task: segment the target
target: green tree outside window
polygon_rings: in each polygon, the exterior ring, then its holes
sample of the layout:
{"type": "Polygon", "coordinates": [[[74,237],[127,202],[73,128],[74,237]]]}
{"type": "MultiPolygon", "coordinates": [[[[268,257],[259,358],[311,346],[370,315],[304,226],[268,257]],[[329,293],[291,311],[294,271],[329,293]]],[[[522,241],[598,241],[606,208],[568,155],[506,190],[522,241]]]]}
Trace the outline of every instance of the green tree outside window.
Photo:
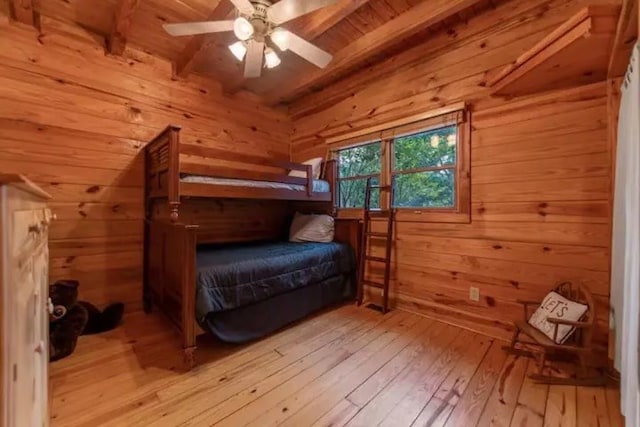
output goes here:
{"type": "MultiPolygon", "coordinates": [[[[391,173],[395,183],[395,199],[392,206],[403,208],[455,208],[456,169],[458,143],[457,138],[457,127],[454,125],[400,137],[393,139],[393,163],[391,173]]],[[[367,177],[372,177],[375,184],[379,182],[382,165],[382,141],[375,142],[338,151],[339,171],[339,190],[338,207],[343,208],[361,208],[364,204],[367,177]]],[[[372,195],[372,207],[379,208],[379,191],[375,190],[372,195]]]]}
{"type": "Polygon", "coordinates": [[[437,208],[455,208],[455,169],[457,158],[457,129],[455,125],[429,131],[396,138],[393,143],[394,154],[395,198],[394,207],[437,208]]]}
{"type": "MultiPolygon", "coordinates": [[[[338,157],[339,167],[339,207],[344,208],[360,208],[364,206],[366,183],[368,177],[374,177],[373,181],[376,185],[379,181],[382,159],[381,154],[382,142],[376,142],[339,151],[338,157]]],[[[379,189],[372,193],[371,205],[375,208],[379,208],[379,189]]]]}

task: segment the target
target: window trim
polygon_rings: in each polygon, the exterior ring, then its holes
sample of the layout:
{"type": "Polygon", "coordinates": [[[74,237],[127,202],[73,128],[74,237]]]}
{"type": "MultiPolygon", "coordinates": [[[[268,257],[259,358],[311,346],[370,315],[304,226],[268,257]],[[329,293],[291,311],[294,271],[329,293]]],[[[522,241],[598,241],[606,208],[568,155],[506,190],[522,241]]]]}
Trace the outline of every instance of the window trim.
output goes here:
{"type": "Polygon", "coordinates": [[[340,189],[342,181],[359,180],[370,178],[376,178],[381,179],[383,174],[382,161],[380,165],[381,170],[377,173],[361,175],[357,175],[346,177],[340,177],[339,153],[342,151],[375,144],[380,144],[381,150],[381,156],[383,156],[382,149],[383,151],[384,142],[380,139],[373,139],[375,140],[370,140],[364,143],[360,143],[350,146],[342,147],[332,152],[332,158],[337,159],[338,169],[336,177],[336,188],[337,193],[335,198],[334,207],[337,211],[348,209],[350,209],[362,211],[362,208],[339,208],[340,200],[340,189]]]}
{"type": "Polygon", "coordinates": [[[399,212],[406,212],[413,211],[422,213],[425,212],[441,212],[457,210],[459,200],[457,196],[458,191],[458,187],[457,183],[458,177],[457,171],[459,162],[460,148],[460,142],[458,137],[460,130],[458,124],[450,124],[448,125],[438,126],[399,135],[389,140],[389,149],[391,153],[395,154],[395,147],[396,139],[404,137],[451,127],[456,126],[456,144],[455,148],[456,152],[455,163],[444,166],[434,166],[396,171],[395,166],[395,155],[391,155],[389,168],[390,176],[389,183],[393,182],[395,177],[399,175],[413,174],[436,171],[447,170],[453,170],[455,175],[455,184],[453,206],[439,207],[392,207],[399,212]]]}
{"type": "MultiPolygon", "coordinates": [[[[359,131],[357,136],[347,139],[333,138],[335,147],[330,147],[330,154],[336,159],[338,152],[342,150],[380,141],[382,158],[380,176],[380,185],[389,185],[392,181],[392,177],[401,173],[417,173],[432,170],[455,169],[455,202],[454,207],[435,207],[423,208],[401,207],[391,207],[388,193],[382,192],[380,199],[380,205],[382,209],[393,209],[396,221],[407,222],[462,223],[470,223],[471,217],[470,153],[471,149],[471,118],[468,110],[464,109],[455,111],[449,111],[445,114],[433,116],[428,113],[422,115],[430,118],[416,123],[406,123],[393,127],[380,130],[382,126],[376,126],[376,132],[369,132],[359,131]],[[445,127],[452,125],[457,125],[456,165],[450,166],[421,168],[414,170],[397,172],[393,170],[393,145],[395,138],[445,127]]],[[[339,218],[362,218],[362,208],[341,208],[337,206],[339,202],[339,194],[335,196],[337,213],[339,218]]],[[[394,125],[400,121],[394,121],[394,125]]]]}
{"type": "MultiPolygon", "coordinates": [[[[454,167],[455,173],[455,192],[454,207],[440,207],[422,208],[400,207],[394,208],[395,215],[395,219],[399,221],[422,222],[469,223],[470,223],[471,198],[470,187],[470,171],[469,167],[470,163],[470,121],[468,116],[466,120],[457,124],[457,146],[456,163],[454,167]]],[[[450,167],[446,167],[442,169],[450,169],[450,167]]]]}

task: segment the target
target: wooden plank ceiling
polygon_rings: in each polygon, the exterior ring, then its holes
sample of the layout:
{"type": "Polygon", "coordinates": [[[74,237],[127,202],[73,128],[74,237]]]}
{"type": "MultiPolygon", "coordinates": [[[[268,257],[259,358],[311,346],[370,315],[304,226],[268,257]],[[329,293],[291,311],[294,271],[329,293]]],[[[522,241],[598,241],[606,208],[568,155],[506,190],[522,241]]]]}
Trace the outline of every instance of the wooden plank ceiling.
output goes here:
{"type": "MultiPolygon", "coordinates": [[[[218,80],[229,94],[244,89],[261,96],[270,104],[293,101],[310,92],[321,89],[345,76],[400,51],[424,42],[436,32],[445,31],[453,25],[483,11],[501,0],[340,0],[335,4],[283,25],[334,55],[334,61],[324,70],[318,69],[290,52],[281,53],[282,64],[273,70],[264,70],[262,78],[246,80],[242,77],[242,64],[235,60],[226,47],[236,39],[232,33],[228,33],[191,37],[171,37],[163,31],[161,24],[233,18],[235,11],[229,0],[87,0],[41,0],[34,3],[34,11],[16,9],[16,19],[33,25],[33,16],[43,16],[76,24],[105,38],[108,53],[122,55],[126,44],[174,61],[175,75],[186,78],[192,72],[218,80]]],[[[24,0],[9,0],[11,4],[32,3],[24,0]]]]}

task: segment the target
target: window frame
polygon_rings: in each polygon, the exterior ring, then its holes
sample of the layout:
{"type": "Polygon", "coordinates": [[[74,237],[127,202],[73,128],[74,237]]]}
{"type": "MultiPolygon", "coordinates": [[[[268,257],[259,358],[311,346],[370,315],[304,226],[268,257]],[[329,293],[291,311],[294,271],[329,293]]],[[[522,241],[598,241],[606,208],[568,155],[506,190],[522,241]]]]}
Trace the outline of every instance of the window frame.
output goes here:
{"type": "MultiPolygon", "coordinates": [[[[330,148],[331,156],[337,159],[340,151],[369,143],[381,142],[381,154],[380,185],[390,185],[394,175],[399,175],[394,166],[394,142],[396,138],[434,130],[455,125],[457,138],[455,172],[455,194],[453,207],[392,207],[388,192],[380,192],[380,209],[386,210],[391,209],[396,221],[415,222],[458,223],[470,223],[471,217],[470,155],[471,139],[471,118],[468,110],[462,109],[455,112],[455,120],[451,113],[443,115],[430,117],[429,119],[388,128],[381,131],[363,135],[354,138],[341,140],[336,148],[330,148]]],[[[364,208],[339,208],[339,192],[335,198],[337,214],[339,218],[362,218],[364,208]]],[[[441,169],[453,169],[450,167],[439,167],[435,168],[421,168],[410,171],[401,171],[402,174],[441,169]]],[[[341,179],[338,174],[337,180],[341,179]]]]}
{"type": "Polygon", "coordinates": [[[357,175],[346,177],[340,177],[340,162],[339,160],[340,152],[344,151],[369,145],[378,144],[379,142],[381,149],[381,157],[384,157],[383,151],[384,143],[380,138],[353,145],[342,147],[334,151],[333,157],[337,159],[338,171],[336,178],[336,182],[337,194],[335,198],[335,207],[339,210],[361,210],[364,208],[343,208],[339,207],[340,201],[340,190],[342,181],[350,181],[371,178],[376,178],[380,181],[382,180],[382,176],[384,172],[382,168],[382,163],[381,161],[379,173],[375,174],[357,175]]]}
{"type": "Polygon", "coordinates": [[[460,151],[459,130],[457,125],[451,124],[450,125],[436,126],[425,129],[419,130],[397,135],[390,139],[388,143],[391,154],[390,159],[389,182],[393,183],[397,176],[402,175],[407,175],[431,172],[435,172],[445,170],[453,170],[455,176],[454,181],[454,193],[453,206],[431,207],[409,206],[391,206],[395,209],[402,210],[410,210],[447,211],[456,209],[458,204],[457,192],[458,188],[457,183],[458,178],[457,173],[460,151]],[[396,164],[395,145],[398,139],[439,130],[455,127],[455,134],[456,138],[455,149],[455,162],[444,166],[430,166],[412,169],[396,170],[396,164]]]}

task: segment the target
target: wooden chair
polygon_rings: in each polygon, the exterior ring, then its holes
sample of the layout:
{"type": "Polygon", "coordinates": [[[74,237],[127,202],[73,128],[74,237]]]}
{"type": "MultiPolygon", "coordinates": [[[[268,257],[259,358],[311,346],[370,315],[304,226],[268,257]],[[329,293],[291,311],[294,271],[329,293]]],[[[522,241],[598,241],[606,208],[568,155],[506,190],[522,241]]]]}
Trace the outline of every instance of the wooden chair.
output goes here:
{"type": "Polygon", "coordinates": [[[554,325],[554,339],[558,334],[558,327],[563,324],[576,328],[570,336],[564,343],[558,344],[543,333],[529,324],[528,319],[543,301],[516,301],[524,306],[524,320],[514,322],[515,330],[510,346],[504,346],[505,350],[512,354],[530,357],[536,357],[538,361],[538,373],[529,377],[535,381],[550,384],[585,385],[603,385],[606,381],[605,375],[590,376],[587,364],[587,358],[593,351],[592,339],[595,322],[595,306],[593,298],[589,290],[579,283],[563,282],[557,284],[551,290],[572,301],[587,305],[588,309],[580,321],[574,322],[556,318],[547,318],[547,321],[554,325]],[[577,360],[577,375],[569,377],[557,377],[544,374],[547,361],[552,356],[572,359],[575,364],[577,360]],[[523,340],[521,335],[525,336],[523,340]]]}

